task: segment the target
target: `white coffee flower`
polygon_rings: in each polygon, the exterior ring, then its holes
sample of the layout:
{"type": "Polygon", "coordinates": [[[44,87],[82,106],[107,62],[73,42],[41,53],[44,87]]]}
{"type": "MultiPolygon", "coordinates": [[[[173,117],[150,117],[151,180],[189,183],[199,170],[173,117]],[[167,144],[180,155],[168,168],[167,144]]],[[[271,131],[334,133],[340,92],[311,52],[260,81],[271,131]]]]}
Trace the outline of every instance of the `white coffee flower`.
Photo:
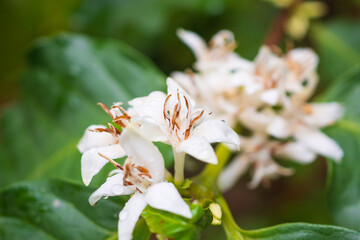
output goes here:
{"type": "Polygon", "coordinates": [[[316,103],[308,104],[306,103],[300,106],[293,106],[293,108],[285,111],[272,119],[267,129],[269,134],[278,138],[283,138],[294,137],[296,144],[301,144],[305,148],[317,154],[339,161],[343,156],[343,152],[337,143],[319,130],[320,128],[328,126],[336,122],[343,114],[343,109],[340,104],[333,102],[331,103],[316,103]]]}
{"type": "Polygon", "coordinates": [[[237,121],[237,115],[241,106],[241,100],[240,89],[237,88],[238,84],[238,79],[243,79],[242,72],[252,67],[250,62],[242,58],[233,51],[236,46],[233,34],[225,30],[219,32],[213,37],[208,46],[199,36],[192,32],[184,30],[179,30],[178,34],[181,40],[190,47],[194,53],[197,60],[194,67],[196,71],[186,70],[185,73],[181,72],[175,72],[171,75],[178,84],[185,89],[196,102],[198,106],[213,114],[214,119],[223,120],[230,126],[234,126],[237,121]]]}
{"type": "Polygon", "coordinates": [[[124,240],[131,239],[133,230],[138,219],[144,208],[148,205],[155,208],[171,212],[190,219],[192,216],[189,206],[183,200],[175,187],[172,183],[164,182],[164,174],[165,170],[163,157],[157,148],[150,142],[138,134],[134,124],[129,124],[123,131],[119,138],[119,143],[127,154],[127,158],[123,167],[105,154],[98,153],[105,161],[109,161],[119,169],[112,171],[112,175],[107,179],[105,183],[90,196],[89,201],[91,205],[95,205],[102,197],[106,198],[110,196],[127,195],[133,194],[119,214],[118,233],[119,239],[124,240]]]}
{"type": "Polygon", "coordinates": [[[196,58],[195,69],[201,72],[212,71],[230,71],[245,67],[250,63],[232,51],[236,48],[236,44],[233,33],[227,30],[223,30],[214,35],[210,42],[208,47],[203,39],[196,34],[190,31],[181,29],[177,32],[180,39],[191,49],[194,54],[196,58]]]}
{"type": "MultiPolygon", "coordinates": [[[[168,89],[168,95],[161,92],[152,92],[149,96],[135,99],[128,103],[132,106],[128,111],[130,115],[134,116],[141,121],[140,126],[144,123],[151,125],[152,137],[171,145],[173,149],[175,160],[175,181],[183,181],[183,173],[185,154],[191,155],[197,159],[208,163],[217,164],[217,159],[211,144],[215,142],[223,142],[232,144],[239,146],[239,139],[236,133],[228,126],[224,122],[217,120],[211,120],[204,116],[205,111],[201,109],[194,109],[195,104],[181,87],[172,79],[168,77],[167,81],[168,89]],[[154,130],[156,125],[158,130],[154,130]]],[[[151,135],[145,132],[147,128],[142,129],[141,134],[146,135],[151,135]]]]}
{"type": "Polygon", "coordinates": [[[99,153],[113,159],[120,158],[126,155],[124,151],[118,142],[118,137],[120,133],[117,129],[112,126],[108,128],[102,125],[92,125],[87,128],[83,137],[80,141],[77,146],[80,152],[83,153],[81,160],[81,172],[83,181],[85,185],[89,185],[90,181],[92,180],[93,176],[97,174],[108,161],[99,155],[99,153]]]}
{"type": "MultiPolygon", "coordinates": [[[[294,173],[292,169],[285,168],[276,163],[273,157],[276,156],[276,151],[283,148],[284,144],[283,142],[269,140],[267,134],[256,134],[251,137],[241,138],[242,145],[241,148],[241,152],[225,168],[220,175],[218,182],[219,187],[222,191],[226,191],[233,187],[237,181],[246,171],[252,164],[252,180],[249,184],[249,188],[256,188],[261,182],[269,186],[269,181],[280,176],[288,176],[294,173]]],[[[284,153],[283,153],[282,157],[290,157],[284,153]]]]}

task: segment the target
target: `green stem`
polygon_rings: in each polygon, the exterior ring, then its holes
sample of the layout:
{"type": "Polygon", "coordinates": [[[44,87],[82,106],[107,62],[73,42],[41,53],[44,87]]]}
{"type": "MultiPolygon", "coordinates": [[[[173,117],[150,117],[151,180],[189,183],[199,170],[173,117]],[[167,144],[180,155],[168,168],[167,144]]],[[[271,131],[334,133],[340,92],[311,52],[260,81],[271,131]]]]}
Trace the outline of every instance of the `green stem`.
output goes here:
{"type": "Polygon", "coordinates": [[[208,188],[213,188],[211,187],[217,186],[217,180],[220,173],[222,169],[226,164],[229,160],[231,155],[231,150],[223,144],[218,144],[215,151],[216,151],[216,155],[218,160],[218,165],[208,164],[196,179],[200,182],[201,185],[203,185],[208,188]]]}
{"type": "Polygon", "coordinates": [[[235,240],[244,240],[245,238],[241,233],[243,230],[237,226],[237,225],[234,219],[228,206],[226,201],[220,193],[216,198],[215,201],[221,206],[222,212],[222,225],[226,234],[228,239],[235,240]]]}
{"type": "Polygon", "coordinates": [[[174,161],[174,182],[176,185],[180,185],[183,183],[184,179],[184,171],[185,157],[185,153],[183,152],[178,153],[175,149],[173,149],[174,161]]]}

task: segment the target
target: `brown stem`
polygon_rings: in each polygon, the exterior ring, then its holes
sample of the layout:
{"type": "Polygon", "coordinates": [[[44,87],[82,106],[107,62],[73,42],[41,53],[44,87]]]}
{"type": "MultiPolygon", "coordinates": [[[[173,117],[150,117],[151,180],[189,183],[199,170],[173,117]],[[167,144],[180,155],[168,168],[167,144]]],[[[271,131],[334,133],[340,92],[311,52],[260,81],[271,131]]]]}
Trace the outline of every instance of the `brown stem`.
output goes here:
{"type": "Polygon", "coordinates": [[[276,18],[266,38],[265,39],[264,44],[269,46],[278,45],[282,39],[284,35],[285,31],[285,25],[288,19],[288,15],[289,15],[287,10],[281,10],[281,11],[276,18]]]}
{"type": "Polygon", "coordinates": [[[279,45],[285,34],[285,27],[288,20],[291,15],[292,12],[301,4],[302,0],[295,0],[288,8],[281,10],[275,19],[264,41],[264,44],[270,46],[279,45]]]}

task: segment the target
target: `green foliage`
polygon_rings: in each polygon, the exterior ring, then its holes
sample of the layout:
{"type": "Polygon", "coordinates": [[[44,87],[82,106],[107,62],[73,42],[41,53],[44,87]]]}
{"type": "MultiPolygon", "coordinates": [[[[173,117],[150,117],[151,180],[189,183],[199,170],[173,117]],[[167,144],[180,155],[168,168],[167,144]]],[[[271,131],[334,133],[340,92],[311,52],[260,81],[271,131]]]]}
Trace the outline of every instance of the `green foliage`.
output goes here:
{"type": "Polygon", "coordinates": [[[0,233],[1,239],[37,239],[41,240],[50,239],[97,239],[106,239],[116,232],[117,224],[117,216],[128,197],[120,197],[105,201],[100,201],[96,207],[92,207],[87,201],[88,197],[94,189],[81,186],[73,183],[54,180],[49,181],[19,183],[2,191],[0,195],[0,223],[0,233]]]}
{"type": "Polygon", "coordinates": [[[359,21],[354,21],[342,19],[334,20],[321,24],[314,25],[311,32],[311,37],[314,42],[316,51],[319,55],[320,60],[319,69],[322,81],[322,87],[325,87],[328,83],[333,81],[342,74],[350,69],[360,62],[360,36],[359,21]]]}
{"type": "Polygon", "coordinates": [[[289,224],[284,224],[276,226],[258,230],[252,231],[242,232],[242,234],[246,240],[255,240],[259,239],[264,240],[306,240],[340,240],[338,239],[346,240],[360,239],[360,234],[359,232],[340,227],[321,225],[301,223],[291,223],[289,224]]]}
{"type": "Polygon", "coordinates": [[[133,1],[113,0],[92,0],[84,2],[78,11],[74,13],[71,19],[71,26],[73,30],[87,33],[91,35],[105,37],[114,37],[126,42],[150,56],[155,60],[162,70],[169,73],[175,70],[182,70],[191,66],[193,62],[192,52],[176,37],[176,30],[182,27],[196,32],[207,40],[218,31],[225,28],[233,31],[238,43],[237,51],[246,57],[251,58],[255,56],[266,35],[268,30],[277,11],[275,7],[264,1],[242,0],[185,0],[181,1],[171,0],[164,1],[160,0],[137,0],[133,1]]]}
{"type": "Polygon", "coordinates": [[[330,173],[328,179],[329,185],[328,198],[333,218],[336,224],[354,229],[360,230],[360,163],[359,159],[360,155],[360,108],[359,104],[360,86],[360,66],[357,66],[344,75],[336,81],[323,98],[330,100],[334,100],[342,102],[346,108],[346,113],[344,119],[339,122],[336,126],[328,130],[329,135],[339,143],[345,153],[344,157],[340,163],[330,163],[330,173]]]}
{"type": "Polygon", "coordinates": [[[103,124],[111,120],[96,103],[101,102],[110,105],[115,101],[121,101],[125,102],[135,97],[144,96],[154,90],[165,90],[165,78],[148,59],[129,47],[119,42],[108,40],[92,40],[84,36],[71,34],[63,34],[57,37],[41,39],[30,53],[28,57],[28,66],[22,78],[23,98],[13,107],[7,110],[2,119],[1,126],[2,141],[1,154],[5,156],[2,160],[2,166],[0,170],[0,185],[24,179],[37,179],[57,176],[66,177],[80,180],[80,155],[76,148],[76,144],[89,124],[103,124]]]}
{"type": "Polygon", "coordinates": [[[167,212],[155,209],[149,206],[146,207],[142,214],[146,221],[149,227],[151,232],[156,233],[168,238],[180,240],[191,240],[200,239],[201,233],[207,225],[209,225],[212,219],[211,214],[209,210],[204,210],[202,206],[195,204],[191,204],[190,208],[192,212],[193,218],[190,220],[180,216],[167,212]]]}

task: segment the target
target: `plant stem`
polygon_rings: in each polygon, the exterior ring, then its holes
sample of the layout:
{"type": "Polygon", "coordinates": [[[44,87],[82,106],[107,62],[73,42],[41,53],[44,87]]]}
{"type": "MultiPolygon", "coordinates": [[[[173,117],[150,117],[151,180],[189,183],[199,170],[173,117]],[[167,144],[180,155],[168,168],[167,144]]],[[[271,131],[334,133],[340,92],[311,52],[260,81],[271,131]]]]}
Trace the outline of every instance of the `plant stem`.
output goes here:
{"type": "Polygon", "coordinates": [[[216,198],[215,201],[221,206],[222,212],[222,225],[226,234],[228,239],[235,240],[243,240],[245,239],[243,235],[241,233],[242,229],[239,228],[234,220],[226,201],[220,193],[216,198]]]}
{"type": "Polygon", "coordinates": [[[231,155],[231,150],[223,144],[218,144],[216,148],[216,154],[218,161],[218,165],[208,164],[201,173],[196,179],[200,182],[201,185],[203,185],[208,188],[212,188],[217,185],[217,180],[220,173],[222,169],[229,160],[231,155]]]}
{"type": "Polygon", "coordinates": [[[185,153],[183,152],[178,153],[173,147],[174,163],[174,182],[176,185],[180,185],[183,183],[184,179],[184,171],[185,157],[185,153]]]}

